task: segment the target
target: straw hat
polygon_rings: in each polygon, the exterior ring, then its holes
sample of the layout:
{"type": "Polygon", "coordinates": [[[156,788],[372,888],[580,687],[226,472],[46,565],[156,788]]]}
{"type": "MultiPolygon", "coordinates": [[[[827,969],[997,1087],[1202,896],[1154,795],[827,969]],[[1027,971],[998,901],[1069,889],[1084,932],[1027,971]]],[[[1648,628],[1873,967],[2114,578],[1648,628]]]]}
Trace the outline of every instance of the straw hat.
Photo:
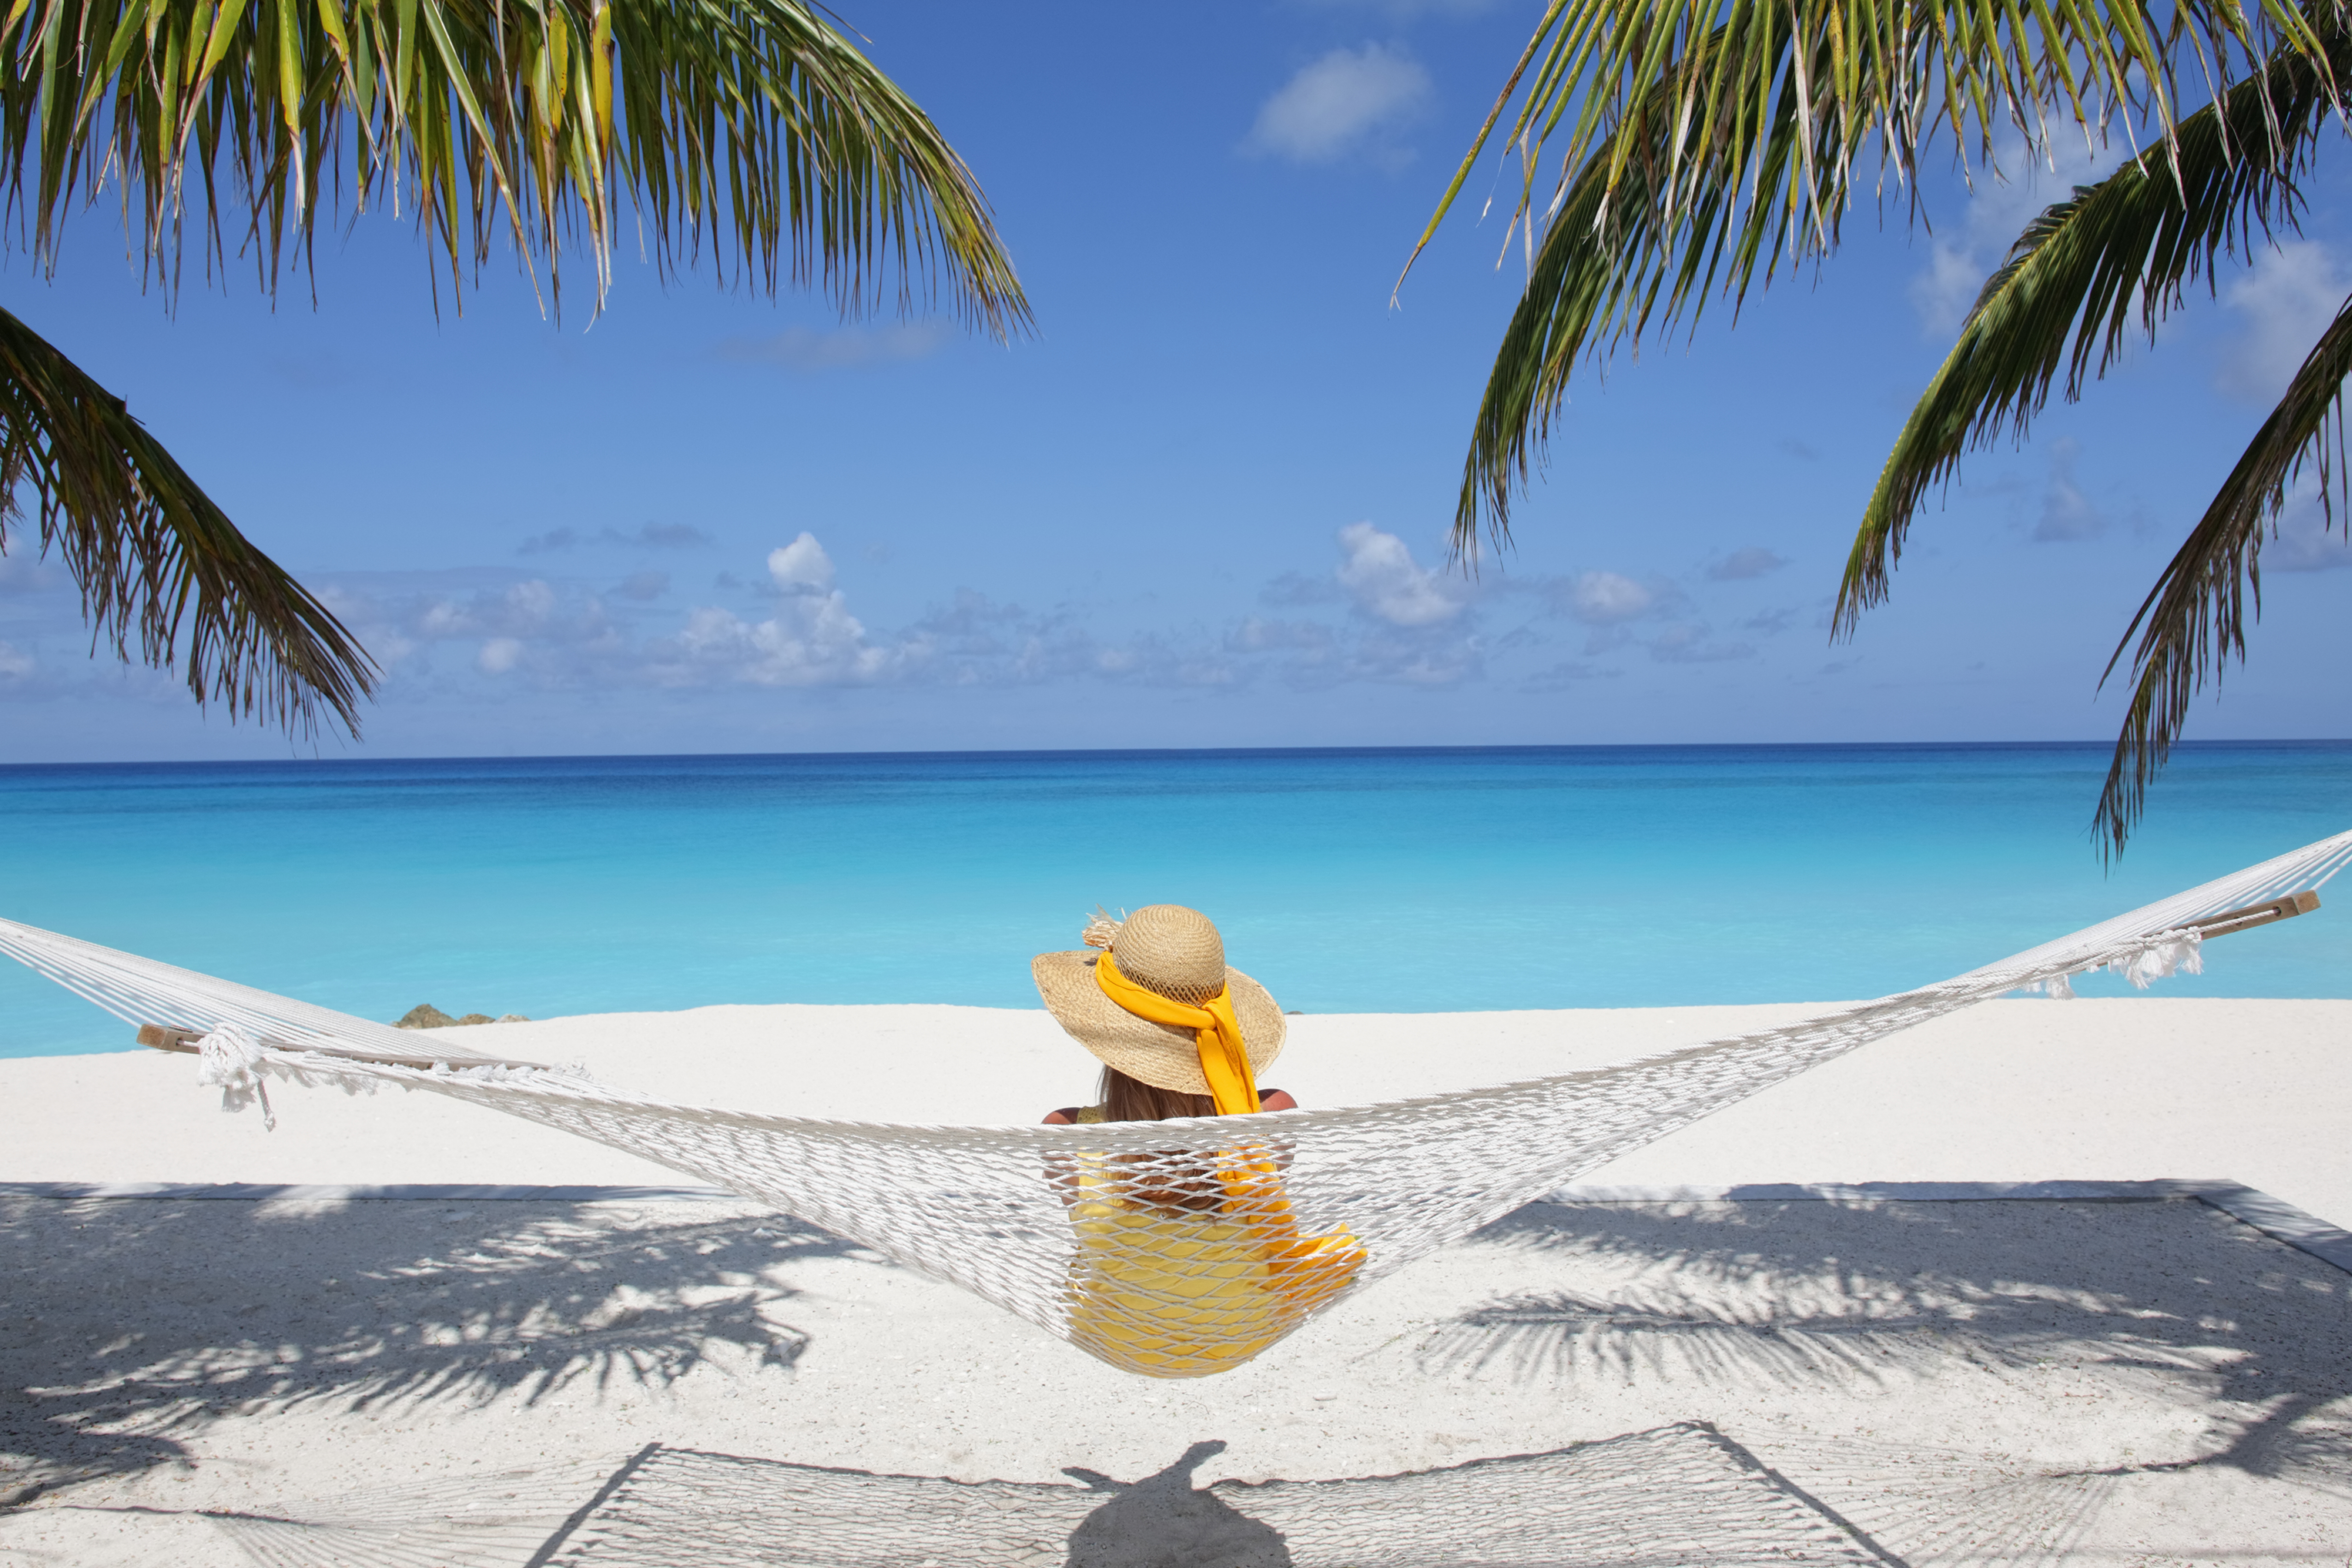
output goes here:
{"type": "MultiPolygon", "coordinates": [[[[1255,1075],[1265,1071],[1282,1051],[1286,1031],[1283,1011],[1262,984],[1226,965],[1217,928],[1202,914],[1182,906],[1160,905],[1140,909],[1115,926],[1106,919],[1087,928],[1087,940],[1108,946],[1123,974],[1139,985],[1179,1002],[1198,1005],[1223,988],[1228,989],[1255,1075]]],[[[1144,1083],[1175,1091],[1205,1095],[1211,1090],[1200,1069],[1196,1039],[1192,1031],[1145,1020],[1124,1010],[1103,993],[1093,971],[1097,953],[1085,950],[1041,953],[1033,962],[1033,975],[1047,1009],[1073,1037],[1108,1066],[1144,1083]]]]}

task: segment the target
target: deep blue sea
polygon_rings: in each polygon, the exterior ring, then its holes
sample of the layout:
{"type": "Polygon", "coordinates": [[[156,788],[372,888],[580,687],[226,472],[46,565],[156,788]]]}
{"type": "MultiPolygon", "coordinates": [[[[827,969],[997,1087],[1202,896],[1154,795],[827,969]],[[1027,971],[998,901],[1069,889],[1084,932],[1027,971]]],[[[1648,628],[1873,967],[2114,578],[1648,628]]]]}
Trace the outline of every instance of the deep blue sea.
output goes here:
{"type": "MultiPolygon", "coordinates": [[[[1942,977],[2352,826],[2352,742],[2186,745],[2156,789],[2147,824],[2116,868],[2103,868],[2085,830],[2108,754],[2098,745],[1646,747],[1015,754],[786,755],[0,767],[0,914],[382,1020],[415,1005],[530,1016],[769,1002],[1035,1004],[1026,965],[1034,952],[1072,945],[1089,909],[1181,901],[1209,911],[1226,934],[1229,956],[1293,1008],[1315,1012],[1645,1005],[1869,997],[1942,977]]],[[[2316,916],[2216,943],[2205,976],[2166,984],[2164,994],[2352,996],[2352,888],[2316,916]]],[[[127,1030],[68,994],[0,960],[0,1057],[126,1048],[127,1030]]]]}

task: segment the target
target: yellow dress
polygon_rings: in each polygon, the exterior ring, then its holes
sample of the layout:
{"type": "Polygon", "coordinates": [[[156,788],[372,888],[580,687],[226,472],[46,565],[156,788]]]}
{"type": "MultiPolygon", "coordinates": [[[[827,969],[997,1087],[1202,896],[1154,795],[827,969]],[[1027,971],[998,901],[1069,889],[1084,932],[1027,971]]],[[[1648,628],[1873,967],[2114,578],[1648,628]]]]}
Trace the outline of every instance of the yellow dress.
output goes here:
{"type": "MultiPolygon", "coordinates": [[[[1072,1217],[1077,1248],[1066,1290],[1071,1338],[1079,1347],[1124,1370],[1165,1379],[1210,1375],[1245,1363],[1296,1328],[1317,1309],[1345,1290],[1366,1258],[1363,1249],[1343,1230],[1327,1237],[1301,1237],[1270,1168],[1262,1166],[1220,1177],[1232,1198],[1198,1214],[1140,1202],[1130,1196],[1135,1174],[1103,1155],[1076,1155],[1072,1217]]],[[[1087,1108],[1081,1121],[1102,1121],[1100,1108],[1087,1108]]]]}

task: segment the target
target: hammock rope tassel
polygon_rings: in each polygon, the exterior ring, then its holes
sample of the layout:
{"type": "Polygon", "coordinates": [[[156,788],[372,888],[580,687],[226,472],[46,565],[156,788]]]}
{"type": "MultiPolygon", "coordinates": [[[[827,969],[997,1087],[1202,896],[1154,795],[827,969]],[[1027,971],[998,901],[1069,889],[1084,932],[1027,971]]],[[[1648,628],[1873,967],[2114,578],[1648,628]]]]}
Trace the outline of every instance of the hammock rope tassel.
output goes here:
{"type": "Polygon", "coordinates": [[[222,1089],[221,1109],[226,1112],[239,1112],[257,1100],[263,1112],[265,1131],[275,1131],[276,1121],[263,1079],[270,1064],[260,1045],[234,1025],[222,1025],[195,1042],[199,1056],[197,1081],[200,1086],[217,1086],[222,1089]]]}

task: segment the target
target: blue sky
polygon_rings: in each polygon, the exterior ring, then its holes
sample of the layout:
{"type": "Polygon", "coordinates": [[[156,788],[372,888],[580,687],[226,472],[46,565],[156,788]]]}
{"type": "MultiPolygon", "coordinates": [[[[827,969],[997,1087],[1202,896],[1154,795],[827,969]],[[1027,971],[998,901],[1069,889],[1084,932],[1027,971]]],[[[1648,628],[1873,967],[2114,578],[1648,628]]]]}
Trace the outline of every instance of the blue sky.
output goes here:
{"type": "MultiPolygon", "coordinates": [[[[1525,4],[1301,1],[1208,8],[867,3],[845,15],[975,167],[1036,308],[1038,334],[1004,348],[930,319],[841,323],[818,298],[726,291],[707,268],[667,284],[626,254],[601,317],[579,293],[550,321],[506,261],[436,319],[422,246],[407,221],[371,213],[321,246],[315,295],[299,279],[273,305],[237,267],[208,287],[194,258],[176,304],[142,289],[106,209],[82,216],[53,280],[8,258],[7,305],[127,399],[254,538],[329,599],[388,669],[361,745],[324,740],[320,755],[1075,747],[2103,738],[2119,705],[2095,682],[2128,616],[2352,279],[2352,237],[2327,219],[2340,158],[2323,163],[2309,235],[2230,274],[2080,406],[2054,410],[2024,449],[1985,452],[1916,532],[1891,604],[1832,647],[1825,615],[1855,521],[1888,444],[2007,237],[2066,181],[1927,191],[1933,234],[1859,211],[1833,263],[1615,366],[1580,388],[1508,553],[1464,576],[1444,548],[1468,421],[1517,283],[1497,219],[1475,222],[1488,174],[1391,309],[1390,284],[1536,14],[1525,4]]],[[[0,762],[287,756],[283,736],[196,713],[173,680],[93,658],[62,574],[18,542],[0,569],[0,762]]],[[[2344,736],[2348,550],[2305,507],[2271,551],[2254,657],[2192,721],[2195,738],[2344,736]]]]}

